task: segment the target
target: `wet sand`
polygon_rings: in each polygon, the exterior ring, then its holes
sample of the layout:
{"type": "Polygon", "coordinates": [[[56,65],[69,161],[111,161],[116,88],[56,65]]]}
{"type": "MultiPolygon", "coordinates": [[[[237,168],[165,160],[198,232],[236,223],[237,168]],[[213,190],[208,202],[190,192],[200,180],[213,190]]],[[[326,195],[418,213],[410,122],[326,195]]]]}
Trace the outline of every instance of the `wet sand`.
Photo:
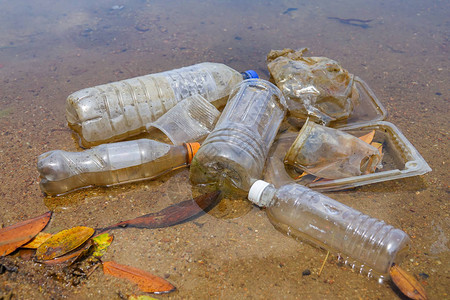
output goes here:
{"type": "MultiPolygon", "coordinates": [[[[82,88],[207,61],[222,62],[238,70],[255,69],[262,78],[269,79],[265,58],[270,49],[309,47],[310,55],[331,57],[367,82],[388,111],[387,121],[394,123],[423,156],[433,170],[427,175],[364,186],[348,191],[329,193],[331,197],[405,231],[412,237],[412,248],[402,267],[421,280],[431,300],[449,298],[449,264],[448,155],[449,4],[444,2],[375,3],[362,5],[357,1],[333,2],[261,1],[251,3],[236,1],[194,1],[175,3],[157,0],[122,4],[108,1],[65,3],[16,1],[4,3],[0,15],[0,226],[7,226],[51,210],[55,212],[45,231],[53,233],[78,225],[101,227],[162,209],[192,197],[187,169],[179,170],[156,180],[108,188],[87,189],[60,197],[45,197],[40,190],[36,161],[39,154],[56,149],[81,151],[65,122],[65,99],[69,94],[82,88]],[[344,23],[332,18],[370,20],[368,28],[344,23]]],[[[127,229],[113,231],[114,241],[103,259],[141,268],[171,281],[178,289],[175,293],[154,296],[160,299],[269,299],[392,299],[404,297],[389,283],[381,285],[339,264],[334,256],[329,258],[321,275],[317,275],[327,251],[293,240],[275,230],[262,210],[243,200],[225,203],[194,221],[162,229],[127,229]],[[310,270],[311,275],[301,275],[304,270],[310,270]]],[[[14,299],[117,299],[141,292],[133,285],[106,275],[99,269],[77,285],[69,284],[62,271],[10,256],[0,259],[0,264],[18,267],[18,271],[0,274],[0,298],[12,294],[14,299]]]]}

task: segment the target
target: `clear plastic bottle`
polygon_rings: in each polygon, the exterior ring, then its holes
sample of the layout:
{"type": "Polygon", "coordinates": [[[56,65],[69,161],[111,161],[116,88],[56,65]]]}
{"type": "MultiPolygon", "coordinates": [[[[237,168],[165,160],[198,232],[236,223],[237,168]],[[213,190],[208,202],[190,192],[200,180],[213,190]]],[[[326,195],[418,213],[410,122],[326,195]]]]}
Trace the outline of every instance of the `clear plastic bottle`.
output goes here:
{"type": "Polygon", "coordinates": [[[399,263],[409,249],[410,238],[403,231],[386,224],[382,221],[368,216],[354,209],[313,190],[298,184],[287,184],[277,189],[271,184],[259,179],[251,188],[248,196],[249,200],[258,205],[267,208],[267,215],[274,226],[279,230],[299,240],[306,240],[339,255],[344,262],[362,273],[377,277],[381,281],[389,276],[389,270],[393,263],[399,263]]]}
{"type": "Polygon", "coordinates": [[[237,85],[231,93],[228,102],[215,126],[214,130],[209,134],[194,158],[190,168],[190,179],[193,184],[217,183],[223,191],[241,193],[249,190],[254,181],[261,178],[266,158],[270,147],[277,133],[286,111],[286,104],[280,90],[274,85],[266,80],[256,79],[248,79],[237,85]]]}
{"type": "Polygon", "coordinates": [[[146,124],[153,122],[183,99],[196,94],[200,94],[217,107],[223,106],[231,88],[244,79],[258,77],[254,71],[248,71],[241,74],[228,66],[218,63],[201,63],[195,65],[165,72],[147,75],[84,89],[69,95],[66,102],[66,118],[70,127],[78,134],[82,146],[89,147],[108,142],[118,141],[145,131],[146,124]]]}
{"type": "Polygon", "coordinates": [[[191,143],[175,146],[148,139],[135,140],[101,145],[81,152],[68,152],[60,150],[49,151],[39,156],[37,166],[41,179],[40,186],[42,191],[49,195],[60,195],[78,189],[93,186],[108,186],[154,178],[172,170],[188,165],[200,146],[198,143],[191,143]]]}

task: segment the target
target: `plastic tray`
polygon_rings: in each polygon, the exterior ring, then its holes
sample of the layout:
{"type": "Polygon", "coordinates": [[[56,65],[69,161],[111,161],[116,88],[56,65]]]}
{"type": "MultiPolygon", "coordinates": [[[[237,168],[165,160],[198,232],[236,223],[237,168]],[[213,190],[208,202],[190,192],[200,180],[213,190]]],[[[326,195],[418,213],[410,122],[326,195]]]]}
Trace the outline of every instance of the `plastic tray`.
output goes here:
{"type": "Polygon", "coordinates": [[[317,178],[311,175],[304,176],[297,180],[288,175],[284,166],[284,156],[287,151],[294,141],[297,135],[296,133],[289,133],[281,135],[275,142],[268,160],[264,179],[272,183],[276,186],[280,186],[288,182],[296,182],[319,191],[334,191],[351,188],[363,185],[420,175],[424,174],[432,170],[419,153],[394,124],[383,121],[378,121],[371,124],[361,125],[356,124],[347,126],[339,129],[358,137],[375,130],[375,136],[373,141],[383,144],[383,151],[382,168],[377,169],[375,173],[334,180],[319,180],[315,181],[317,178]]]}
{"type": "MultiPolygon", "coordinates": [[[[279,136],[272,148],[267,163],[264,179],[278,186],[294,181],[320,191],[334,191],[351,188],[363,185],[419,175],[432,171],[430,167],[419,153],[394,124],[383,121],[387,115],[386,110],[368,85],[356,75],[354,80],[360,96],[359,101],[354,107],[351,117],[344,121],[338,121],[330,124],[330,126],[347,132],[358,137],[375,130],[374,142],[383,143],[383,151],[382,168],[377,169],[375,173],[334,180],[318,180],[314,175],[308,175],[296,180],[287,173],[284,164],[284,156],[296,138],[298,132],[285,133],[279,136]]],[[[297,119],[297,126],[304,121],[297,119]]]]}

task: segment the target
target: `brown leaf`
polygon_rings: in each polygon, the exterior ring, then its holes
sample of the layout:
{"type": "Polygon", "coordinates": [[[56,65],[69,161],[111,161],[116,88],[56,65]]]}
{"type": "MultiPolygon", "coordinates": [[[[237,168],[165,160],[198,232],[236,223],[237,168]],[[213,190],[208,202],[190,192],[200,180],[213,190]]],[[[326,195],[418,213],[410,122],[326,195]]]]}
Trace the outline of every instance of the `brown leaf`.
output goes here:
{"type": "Polygon", "coordinates": [[[421,284],[411,275],[396,265],[393,265],[390,269],[390,274],[391,278],[395,285],[399,288],[401,292],[407,296],[412,299],[428,299],[426,295],[425,290],[421,284]]]}
{"type": "Polygon", "coordinates": [[[129,280],[137,284],[140,290],[144,292],[160,294],[163,293],[168,293],[174,291],[176,288],[171,283],[164,279],[137,268],[119,264],[112,261],[103,262],[103,269],[104,273],[120,278],[124,278],[129,280]]]}
{"type": "Polygon", "coordinates": [[[185,222],[201,215],[206,209],[210,208],[217,203],[217,200],[221,192],[219,190],[214,192],[208,193],[200,196],[168,207],[156,213],[152,213],[133,219],[121,222],[103,229],[98,230],[101,232],[118,228],[130,227],[151,229],[167,227],[185,222]]]}
{"type": "Polygon", "coordinates": [[[21,246],[21,248],[33,249],[37,249],[40,245],[52,236],[52,234],[43,232],[39,232],[31,241],[21,246]]]}
{"type": "Polygon", "coordinates": [[[25,244],[38,234],[42,230],[43,230],[49,221],[51,216],[52,212],[49,211],[42,215],[29,220],[23,221],[7,227],[0,229],[0,256],[4,256],[7,255],[15,250],[19,247],[25,244]]]}
{"type": "Polygon", "coordinates": [[[81,245],[92,236],[95,230],[92,228],[79,226],[73,228],[61,231],[51,237],[42,244],[37,248],[36,255],[37,259],[42,260],[47,260],[52,259],[56,257],[61,256],[75,249],[81,245]]]}
{"type": "Polygon", "coordinates": [[[90,240],[78,249],[72,251],[56,258],[48,260],[44,260],[40,262],[44,264],[49,265],[65,264],[69,265],[76,262],[81,257],[86,257],[86,253],[90,252],[90,248],[94,245],[93,244],[90,240]]]}

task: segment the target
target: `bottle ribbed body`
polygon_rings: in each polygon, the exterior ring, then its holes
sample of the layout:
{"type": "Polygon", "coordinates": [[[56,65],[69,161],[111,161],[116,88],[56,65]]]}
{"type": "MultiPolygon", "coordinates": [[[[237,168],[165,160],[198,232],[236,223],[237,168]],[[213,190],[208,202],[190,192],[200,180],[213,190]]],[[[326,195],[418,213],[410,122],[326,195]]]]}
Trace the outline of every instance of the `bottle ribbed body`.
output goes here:
{"type": "Polygon", "coordinates": [[[179,167],[187,165],[188,161],[188,154],[187,149],[184,145],[174,146],[147,139],[141,139],[132,141],[105,144],[80,152],[68,152],[60,150],[49,151],[39,156],[37,166],[41,179],[40,186],[42,191],[49,195],[60,195],[80,188],[92,186],[107,186],[153,178],[179,167]]]}
{"type": "Polygon", "coordinates": [[[190,179],[194,184],[211,183],[219,183],[224,188],[236,189],[248,191],[252,183],[261,177],[265,161],[270,147],[275,137],[286,110],[284,98],[278,88],[265,80],[255,79],[250,79],[244,81],[233,89],[227,104],[214,129],[208,136],[193,159],[190,170],[190,179]]]}
{"type": "Polygon", "coordinates": [[[394,262],[398,263],[406,253],[409,248],[410,239],[406,233],[387,224],[382,221],[368,216],[352,208],[319,193],[297,184],[288,184],[275,191],[274,187],[270,186],[263,193],[263,197],[274,197],[267,211],[269,218],[276,228],[295,238],[308,241],[339,255],[345,262],[361,272],[383,279],[388,276],[389,269],[394,262]],[[270,192],[271,188],[275,192],[270,192]]]}
{"type": "Polygon", "coordinates": [[[160,73],[147,75],[84,89],[71,94],[67,99],[66,106],[66,117],[69,125],[78,135],[83,146],[88,147],[108,142],[120,140],[145,131],[145,125],[155,121],[166,112],[182,100],[193,95],[199,94],[215,105],[220,106],[224,104],[224,100],[229,95],[231,87],[242,81],[242,75],[238,72],[225,65],[217,63],[203,63],[195,65],[160,73]]]}

